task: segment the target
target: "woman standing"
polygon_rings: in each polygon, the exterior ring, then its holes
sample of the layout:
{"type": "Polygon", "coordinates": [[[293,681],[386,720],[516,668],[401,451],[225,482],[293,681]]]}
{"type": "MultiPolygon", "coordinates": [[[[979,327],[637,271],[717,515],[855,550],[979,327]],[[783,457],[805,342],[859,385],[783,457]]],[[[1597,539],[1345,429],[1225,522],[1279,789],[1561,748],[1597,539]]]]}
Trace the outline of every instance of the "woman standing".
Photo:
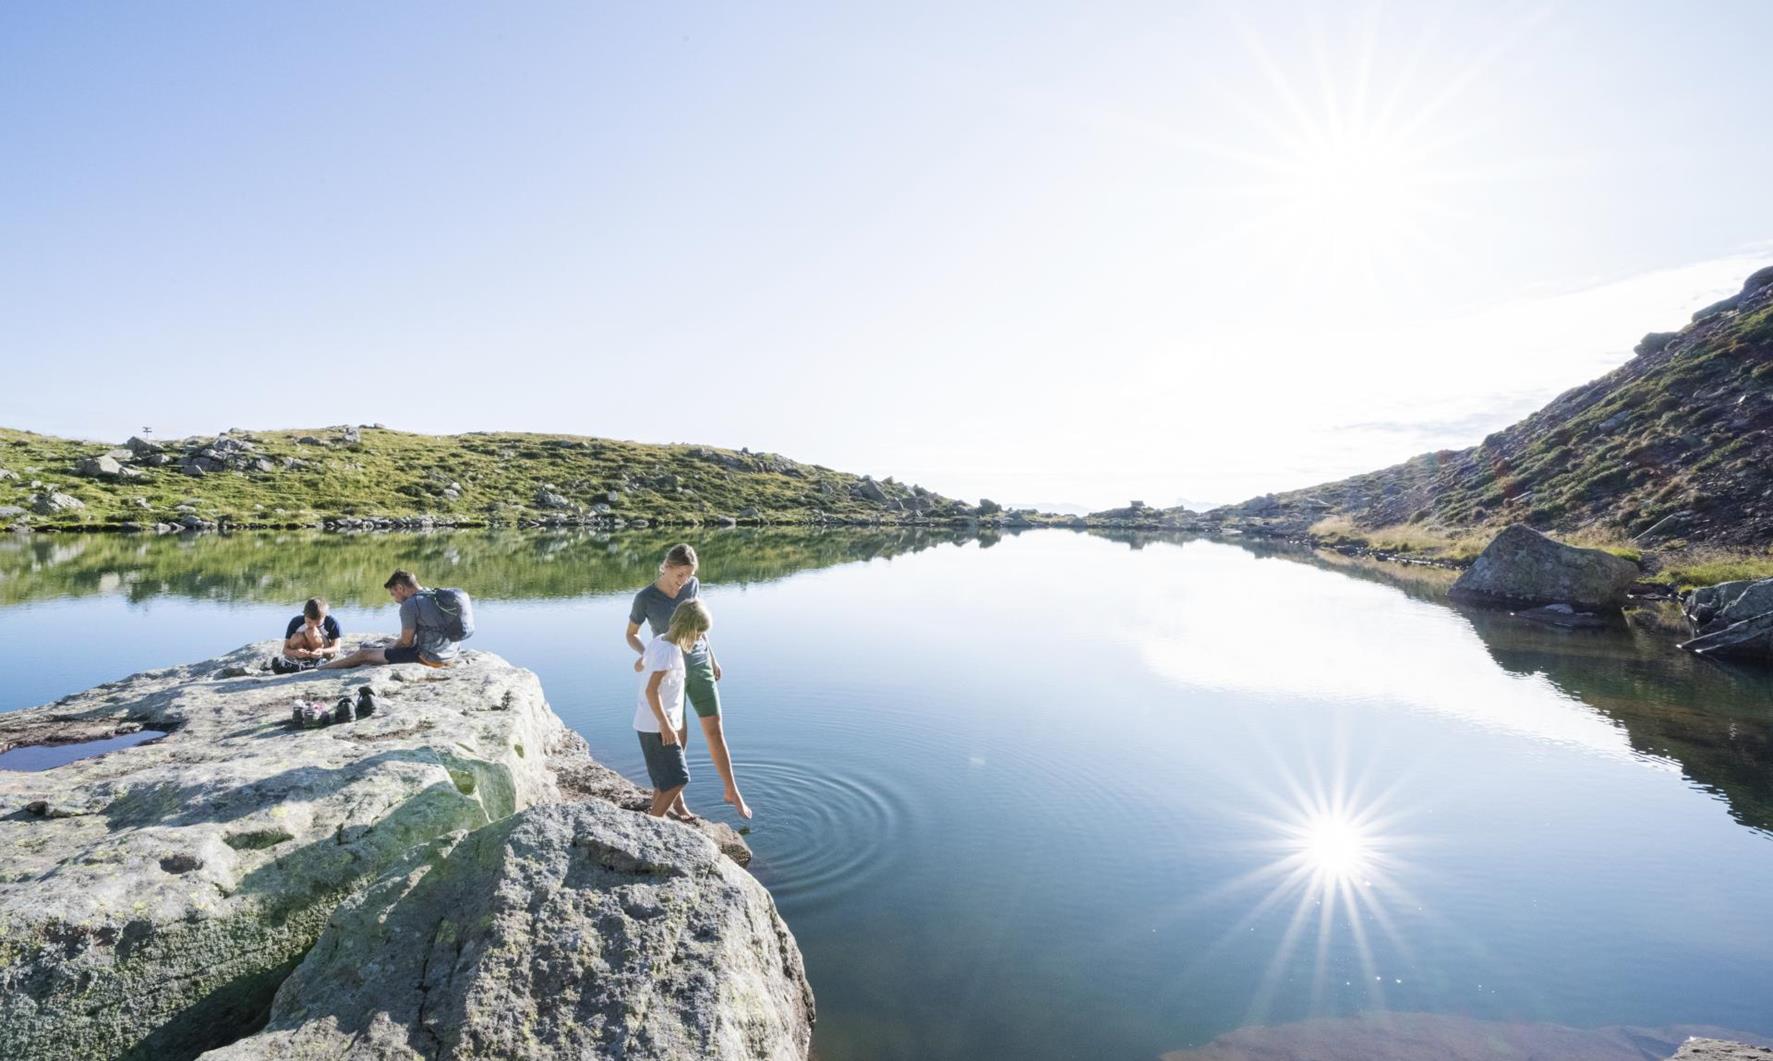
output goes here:
{"type": "MultiPolygon", "coordinates": [[[[672,614],[683,602],[699,598],[699,583],[695,575],[698,564],[697,553],[689,544],[678,544],[668,550],[656,580],[635,594],[625,638],[637,655],[644,657],[647,648],[638,635],[643,622],[657,638],[668,631],[672,614]]],[[[685,692],[709,744],[711,757],[725,787],[724,801],[733,805],[740,816],[748,820],[753,815],[736,786],[721,720],[717,683],[723,673],[704,636],[685,655],[685,692]]],[[[686,820],[694,820],[679,794],[671,807],[671,816],[686,820]]],[[[642,660],[636,660],[636,671],[642,669],[642,660]]]]}

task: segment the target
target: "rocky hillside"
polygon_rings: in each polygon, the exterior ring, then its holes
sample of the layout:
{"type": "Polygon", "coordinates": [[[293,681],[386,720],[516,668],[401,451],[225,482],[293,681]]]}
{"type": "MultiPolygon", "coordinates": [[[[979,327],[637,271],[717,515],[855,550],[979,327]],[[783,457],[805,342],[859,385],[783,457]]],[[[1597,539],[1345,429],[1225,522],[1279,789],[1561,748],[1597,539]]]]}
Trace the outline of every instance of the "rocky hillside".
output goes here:
{"type": "Polygon", "coordinates": [[[0,526],[108,529],[331,526],[569,524],[573,523],[880,522],[971,518],[980,510],[916,486],[844,473],[771,454],[682,445],[654,445],[583,437],[504,433],[433,436],[394,431],[375,425],[306,430],[242,431],[174,440],[134,438],[121,445],[71,440],[0,428],[0,526]]]}
{"type": "Polygon", "coordinates": [[[1261,520],[1302,529],[1328,515],[1344,516],[1360,529],[1419,524],[1451,532],[1517,523],[1554,531],[1594,530],[1631,538],[1646,546],[1683,542],[1760,547],[1773,544],[1773,267],[1751,275],[1739,294],[1702,310],[1680,332],[1648,334],[1638,345],[1633,359],[1606,376],[1561,395],[1540,411],[1466,449],[1425,454],[1396,466],[1313,488],[1259,498],[1218,512],[1226,516],[1261,520]]]}

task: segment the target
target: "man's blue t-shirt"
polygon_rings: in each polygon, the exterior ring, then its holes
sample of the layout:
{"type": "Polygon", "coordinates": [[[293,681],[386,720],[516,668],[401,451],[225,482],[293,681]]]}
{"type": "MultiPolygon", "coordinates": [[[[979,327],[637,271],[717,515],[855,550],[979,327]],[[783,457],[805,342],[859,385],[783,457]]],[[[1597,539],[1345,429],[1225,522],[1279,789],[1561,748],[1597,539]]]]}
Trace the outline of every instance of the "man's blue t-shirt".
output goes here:
{"type": "MultiPolygon", "coordinates": [[[[342,635],[341,628],[333,616],[329,614],[323,618],[321,625],[325,639],[328,644],[341,640],[342,635]]],[[[304,615],[298,614],[289,621],[286,630],[286,639],[295,635],[302,627],[306,620],[304,615]]]]}

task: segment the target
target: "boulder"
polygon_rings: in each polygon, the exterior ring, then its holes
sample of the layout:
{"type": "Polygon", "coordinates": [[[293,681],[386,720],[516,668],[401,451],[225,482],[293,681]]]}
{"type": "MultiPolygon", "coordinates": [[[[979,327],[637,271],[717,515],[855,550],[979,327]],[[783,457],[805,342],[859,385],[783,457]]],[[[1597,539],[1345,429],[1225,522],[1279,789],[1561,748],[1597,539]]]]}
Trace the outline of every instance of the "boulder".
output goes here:
{"type": "Polygon", "coordinates": [[[438,839],[337,911],[311,952],[279,990],[264,1031],[204,1056],[209,1061],[263,1061],[292,1057],[375,1059],[469,1058],[787,1059],[807,1057],[815,1006],[798,948],[764,888],[702,837],[681,826],[596,803],[541,805],[479,830],[438,839]]]}
{"type": "Polygon", "coordinates": [[[1523,525],[1513,525],[1498,534],[1454,584],[1450,592],[1454,599],[1475,603],[1518,608],[1563,603],[1584,611],[1616,610],[1624,603],[1628,589],[1641,575],[1637,564],[1598,549],[1579,548],[1559,543],[1523,525]]]}
{"type": "Polygon", "coordinates": [[[39,772],[0,772],[0,961],[0,1058],[187,1057],[231,1041],[264,1014],[280,982],[305,954],[339,903],[424,843],[483,826],[537,803],[588,796],[559,784],[561,771],[592,772],[581,740],[551,712],[534,675],[487,653],[470,651],[452,668],[437,670],[414,664],[271,678],[249,673],[279,645],[264,641],[215,660],[136,675],[39,708],[0,714],[0,748],[93,739],[144,728],[167,732],[165,738],[39,772]],[[383,709],[354,723],[305,732],[287,728],[295,697],[330,702],[373,684],[383,709]]]}
{"type": "Polygon", "coordinates": [[[1723,601],[1718,617],[1729,623],[1734,623],[1773,611],[1773,579],[1765,579],[1750,583],[1723,601]]]}
{"type": "Polygon", "coordinates": [[[125,468],[115,457],[108,453],[81,459],[76,465],[75,473],[84,477],[115,480],[133,476],[133,470],[125,468]]]}
{"type": "Polygon", "coordinates": [[[1004,510],[1002,505],[988,498],[981,498],[976,513],[983,516],[999,514],[1004,510]]]}
{"type": "Polygon", "coordinates": [[[1645,335],[1634,348],[1634,355],[1639,356],[1645,356],[1657,353],[1666,348],[1671,341],[1678,337],[1678,333],[1672,332],[1653,332],[1645,335]]]}
{"type": "Polygon", "coordinates": [[[157,443],[142,438],[138,436],[132,436],[124,445],[137,458],[162,452],[162,447],[157,443]]]}
{"type": "Polygon", "coordinates": [[[881,486],[870,477],[865,477],[852,488],[853,495],[858,498],[878,503],[887,502],[888,496],[881,486]]]}
{"type": "Polygon", "coordinates": [[[52,490],[48,490],[31,496],[30,506],[37,514],[50,515],[81,510],[85,508],[85,503],[70,495],[52,490]]]}
{"type": "Polygon", "coordinates": [[[534,496],[534,502],[537,507],[548,509],[569,509],[573,507],[571,500],[545,486],[538,488],[534,496]]]}
{"type": "Polygon", "coordinates": [[[1683,600],[1683,609],[1686,617],[1696,630],[1703,633],[1719,630],[1729,625],[1773,610],[1773,579],[1761,580],[1736,580],[1698,588],[1689,592],[1683,600]]]}

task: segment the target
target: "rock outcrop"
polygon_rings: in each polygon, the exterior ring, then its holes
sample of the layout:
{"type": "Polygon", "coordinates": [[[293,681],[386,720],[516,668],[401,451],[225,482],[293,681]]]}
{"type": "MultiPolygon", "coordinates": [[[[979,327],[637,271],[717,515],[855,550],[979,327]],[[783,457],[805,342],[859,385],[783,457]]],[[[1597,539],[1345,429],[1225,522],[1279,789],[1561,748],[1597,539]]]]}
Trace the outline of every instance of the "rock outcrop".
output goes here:
{"type": "MultiPolygon", "coordinates": [[[[525,808],[566,799],[603,799],[633,805],[640,790],[588,758],[584,743],[549,710],[536,676],[487,653],[471,652],[449,670],[406,665],[273,678],[256,670],[276,644],[268,641],[211,661],[136,675],[39,708],[0,715],[0,747],[96,739],[144,729],[165,731],[162,739],[36,773],[0,771],[0,840],[8,854],[0,879],[0,1055],[9,1059],[83,1057],[185,1058],[231,1041],[263,1017],[278,986],[308,951],[337,906],[425,844],[486,826],[525,808]],[[384,706],[372,717],[309,732],[289,729],[290,703],[299,696],[329,702],[368,683],[384,706]]],[[[744,857],[743,842],[725,826],[714,826],[722,847],[744,857]]]]}
{"type": "Polygon", "coordinates": [[[1756,581],[1740,580],[1699,588],[1688,594],[1683,601],[1684,614],[1698,636],[1682,643],[1680,647],[1698,654],[1773,660],[1773,578],[1756,581]]]}
{"type": "Polygon", "coordinates": [[[1601,550],[1574,547],[1559,543],[1523,525],[1514,525],[1499,533],[1451,587],[1451,597],[1467,602],[1508,607],[1532,607],[1563,603],[1582,610],[1616,610],[1624,603],[1628,589],[1641,573],[1634,563],[1601,550]]]}
{"type": "Polygon", "coordinates": [[[341,906],[309,955],[279,991],[266,1030],[204,1057],[210,1061],[264,1061],[293,1057],[356,1059],[496,1058],[793,1059],[807,1055],[814,1006],[797,947],[764,888],[702,837],[670,823],[592,802],[538,806],[483,829],[434,841],[364,895],[341,906]]]}

